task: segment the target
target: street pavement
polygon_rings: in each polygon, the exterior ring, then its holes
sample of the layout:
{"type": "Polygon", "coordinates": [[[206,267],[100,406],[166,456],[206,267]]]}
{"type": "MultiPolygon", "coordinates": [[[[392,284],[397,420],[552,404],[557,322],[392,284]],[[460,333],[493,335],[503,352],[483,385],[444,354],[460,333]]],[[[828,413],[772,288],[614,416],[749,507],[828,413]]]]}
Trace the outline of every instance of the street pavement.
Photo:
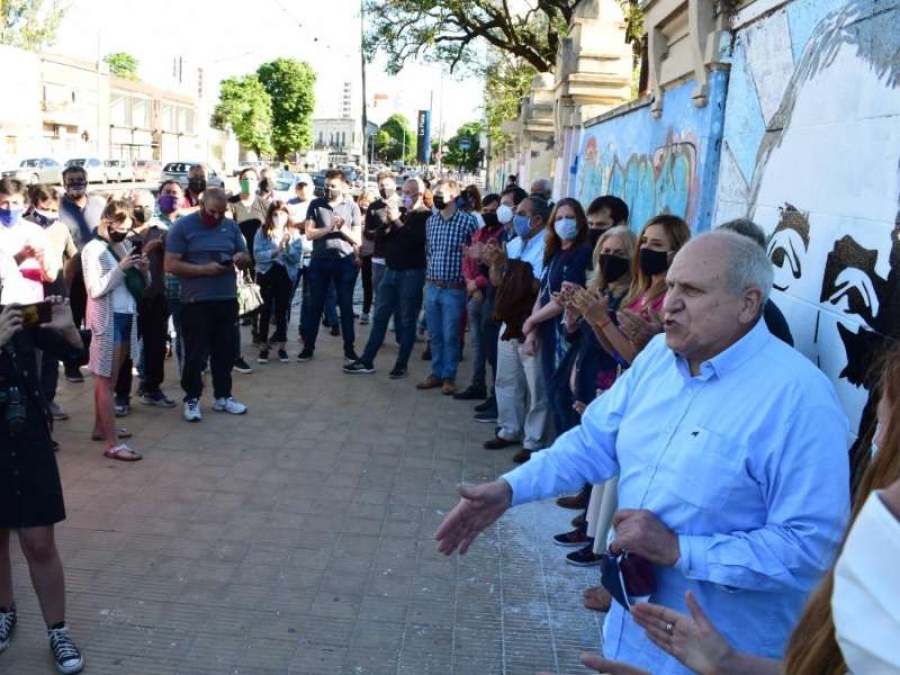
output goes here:
{"type": "MultiPolygon", "coordinates": [[[[409,379],[388,380],[396,348],[389,340],[378,361],[376,375],[343,375],[340,339],[321,332],[315,358],[307,363],[256,365],[246,327],[244,355],[255,366],[252,375],[235,374],[234,394],[251,408],[242,418],[213,412],[206,396],[203,422],[192,425],[182,421],[180,407],[168,411],[133,402],[132,413],[121,421],[135,434],[130,444],[146,456],[134,465],[103,458],[100,444],[89,441],[93,410],[91,377],[81,386],[62,381],[58,400],[73,417],[55,427],[69,519],[57,526],[57,539],[66,570],[69,625],[86,658],[86,674],[372,675],[584,673],[578,654],[601,645],[601,617],[581,607],[581,590],[598,582],[597,568],[581,569],[564,564],[566,550],[553,545],[551,535],[567,530],[572,515],[549,502],[515,508],[462,556],[445,557],[436,551],[433,532],[456,500],[455,485],[491,479],[511,467],[512,450],[489,452],[480,447],[493,428],[472,421],[470,404],[413,388],[428,372],[417,345],[409,379]]],[[[0,675],[54,673],[39,610],[18,545],[13,544],[13,571],[20,621],[7,651],[0,655],[0,675]]],[[[165,391],[181,399],[171,359],[165,391]]],[[[466,385],[470,362],[461,365],[459,385],[466,385]]],[[[358,327],[357,349],[361,350],[368,328],[358,327]]]]}

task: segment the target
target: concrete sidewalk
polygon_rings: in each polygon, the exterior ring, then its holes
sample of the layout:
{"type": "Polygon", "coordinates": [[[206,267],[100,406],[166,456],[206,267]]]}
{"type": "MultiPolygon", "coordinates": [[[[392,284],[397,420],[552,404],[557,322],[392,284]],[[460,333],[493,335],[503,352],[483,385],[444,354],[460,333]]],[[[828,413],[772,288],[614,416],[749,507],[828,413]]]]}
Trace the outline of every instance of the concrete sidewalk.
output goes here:
{"type": "MultiPolygon", "coordinates": [[[[466,556],[445,558],[436,551],[432,533],[456,500],[455,485],[489,479],[512,467],[511,451],[491,452],[481,449],[493,427],[472,421],[471,405],[413,387],[428,371],[417,345],[409,379],[388,380],[396,347],[386,343],[373,376],[342,374],[341,341],[323,331],[312,362],[258,365],[248,343],[243,354],[254,367],[253,375],[235,374],[234,396],[251,407],[243,418],[214,413],[206,396],[203,422],[192,426],[182,420],[180,407],[166,411],[133,402],[132,414],[122,421],[135,435],[128,443],[146,454],[143,462],[128,464],[102,458],[100,444],[89,441],[93,412],[91,377],[82,386],[62,382],[59,401],[73,417],[56,428],[69,518],[56,529],[67,576],[69,625],[86,658],[85,673],[118,675],[445,674],[585,673],[578,654],[599,647],[601,617],[581,607],[581,590],[597,581],[598,571],[569,567],[550,535],[567,530],[572,513],[548,503],[517,508],[477,542],[466,556]]],[[[37,604],[19,548],[13,543],[14,577],[20,621],[7,651],[0,656],[0,675],[54,673],[37,604]]],[[[181,395],[170,360],[166,393],[179,400],[181,395]]],[[[470,364],[462,363],[459,385],[466,385],[470,364]]],[[[357,348],[360,352],[368,330],[358,329],[357,348]]]]}

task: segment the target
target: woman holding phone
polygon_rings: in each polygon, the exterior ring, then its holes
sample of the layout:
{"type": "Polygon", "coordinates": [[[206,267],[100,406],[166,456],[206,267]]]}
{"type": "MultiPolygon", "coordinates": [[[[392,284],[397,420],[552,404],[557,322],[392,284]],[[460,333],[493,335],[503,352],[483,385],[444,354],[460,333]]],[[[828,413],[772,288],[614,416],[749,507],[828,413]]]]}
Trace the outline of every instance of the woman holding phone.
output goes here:
{"type": "Polygon", "coordinates": [[[131,436],[125,429],[117,429],[115,422],[115,398],[114,389],[120,369],[131,354],[137,354],[137,305],[149,280],[147,259],[133,252],[132,244],[125,239],[133,224],[130,205],[127,201],[112,200],[103,210],[96,237],[85,246],[81,254],[86,288],[88,293],[87,324],[92,333],[88,368],[96,375],[95,394],[95,419],[92,438],[105,443],[104,455],[109,458],[125,461],[136,461],[142,459],[142,455],[120,441],[131,436]]]}

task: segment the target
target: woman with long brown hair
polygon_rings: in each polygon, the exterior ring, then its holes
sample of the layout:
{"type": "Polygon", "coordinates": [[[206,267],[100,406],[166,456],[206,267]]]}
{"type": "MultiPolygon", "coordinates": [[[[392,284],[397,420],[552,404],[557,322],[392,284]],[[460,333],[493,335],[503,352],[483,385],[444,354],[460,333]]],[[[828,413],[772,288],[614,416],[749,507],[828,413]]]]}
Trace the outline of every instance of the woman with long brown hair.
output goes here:
{"type": "MultiPolygon", "coordinates": [[[[873,433],[873,455],[861,478],[853,500],[850,524],[836,563],[811,595],[789,642],[783,662],[735,652],[705,615],[690,592],[685,596],[691,617],[659,605],[644,603],[632,607],[632,616],[655,644],[677,658],[690,669],[703,675],[713,675],[718,673],[765,675],[835,675],[897,672],[897,644],[880,644],[873,646],[882,652],[892,649],[891,667],[871,644],[857,663],[849,662],[840,646],[852,646],[850,640],[841,639],[841,626],[836,626],[833,608],[850,598],[835,595],[836,570],[840,567],[842,556],[849,552],[848,538],[862,512],[871,504],[870,497],[894,504],[894,518],[900,517],[896,504],[900,499],[900,343],[894,343],[883,356],[879,387],[878,424],[873,433]],[[870,496],[881,489],[881,496],[870,496]]],[[[644,671],[591,654],[583,656],[583,663],[602,672],[623,675],[642,675],[644,671]]],[[[853,616],[853,621],[860,622],[860,632],[864,633],[868,616],[853,616]]],[[[876,599],[885,604],[896,604],[897,598],[888,596],[876,599]]],[[[894,559],[891,569],[896,576],[900,569],[894,559]]]]}

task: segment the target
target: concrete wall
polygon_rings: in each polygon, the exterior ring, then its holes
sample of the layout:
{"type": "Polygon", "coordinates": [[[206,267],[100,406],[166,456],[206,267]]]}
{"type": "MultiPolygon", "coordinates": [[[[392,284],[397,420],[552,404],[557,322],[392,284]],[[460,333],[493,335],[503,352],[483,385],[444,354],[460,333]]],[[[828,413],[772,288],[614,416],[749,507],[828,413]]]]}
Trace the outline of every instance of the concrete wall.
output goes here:
{"type": "Polygon", "coordinates": [[[900,50],[900,0],[796,0],[779,10],[758,16],[753,4],[739,14],[727,106],[715,221],[748,214],[770,234],[769,252],[776,269],[776,301],[788,317],[798,348],[818,364],[833,381],[855,428],[866,405],[865,427],[871,419],[871,404],[865,376],[886,335],[900,337],[900,50]]]}
{"type": "Polygon", "coordinates": [[[576,165],[575,195],[586,205],[595,197],[605,194],[617,195],[627,202],[631,211],[631,226],[638,231],[651,216],[666,212],[684,217],[695,232],[709,229],[713,208],[722,130],[722,121],[728,77],[722,70],[711,74],[709,104],[701,108],[695,107],[692,98],[695,83],[688,81],[665,92],[665,104],[659,119],[651,115],[648,101],[630,105],[588,124],[582,135],[576,165]]]}

